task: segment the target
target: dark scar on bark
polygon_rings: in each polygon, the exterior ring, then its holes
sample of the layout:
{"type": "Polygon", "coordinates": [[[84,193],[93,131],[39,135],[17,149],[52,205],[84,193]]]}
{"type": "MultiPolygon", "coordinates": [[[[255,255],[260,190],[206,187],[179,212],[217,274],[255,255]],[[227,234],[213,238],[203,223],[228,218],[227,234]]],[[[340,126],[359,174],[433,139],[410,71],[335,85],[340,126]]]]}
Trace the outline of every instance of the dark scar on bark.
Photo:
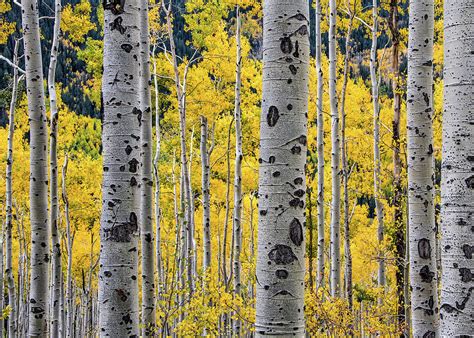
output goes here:
{"type": "Polygon", "coordinates": [[[293,49],[292,43],[290,37],[284,37],[279,40],[281,40],[280,47],[281,51],[285,54],[290,54],[292,51],[292,47],[293,49]]]}
{"type": "Polygon", "coordinates": [[[129,166],[129,172],[134,173],[138,172],[137,171],[138,166],[139,162],[134,158],[132,159],[128,162],[129,166]]]}
{"type": "Polygon", "coordinates": [[[291,240],[296,246],[300,246],[302,244],[303,240],[303,231],[302,226],[300,222],[297,218],[295,218],[291,221],[289,229],[289,235],[291,240]]]}
{"type": "Polygon", "coordinates": [[[295,42],[295,51],[292,55],[296,58],[300,57],[299,56],[299,44],[297,39],[295,42]]]}
{"type": "Polygon", "coordinates": [[[136,215],[134,212],[130,212],[129,221],[124,223],[117,224],[110,228],[104,230],[105,236],[105,240],[108,240],[116,242],[131,242],[131,235],[138,230],[138,220],[136,215]]]}
{"type": "Polygon", "coordinates": [[[465,306],[470,298],[474,289],[474,287],[470,287],[467,294],[463,299],[461,303],[460,303],[456,301],[456,308],[460,310],[464,310],[465,308],[465,306]]]}
{"type": "Polygon", "coordinates": [[[472,259],[474,251],[474,246],[471,246],[467,244],[464,244],[462,248],[463,251],[466,258],[471,259],[472,259]]]}
{"type": "Polygon", "coordinates": [[[287,270],[281,269],[279,269],[275,271],[275,274],[277,278],[282,279],[287,279],[287,278],[289,274],[287,270]]]}
{"type": "Polygon", "coordinates": [[[118,296],[121,301],[125,302],[128,298],[125,291],[122,289],[115,289],[115,293],[116,292],[118,296]]]}
{"type": "Polygon", "coordinates": [[[469,189],[474,189],[474,176],[472,176],[470,177],[465,180],[466,184],[469,189]]]}
{"type": "Polygon", "coordinates": [[[133,48],[132,45],[128,44],[122,44],[121,47],[125,52],[130,53],[130,52],[132,49],[133,48]]]}
{"type": "Polygon", "coordinates": [[[273,106],[270,106],[267,115],[266,120],[267,118],[267,122],[270,127],[274,127],[278,121],[280,116],[277,107],[273,106]]]}
{"type": "Polygon", "coordinates": [[[425,259],[429,259],[431,256],[431,248],[429,240],[425,238],[423,238],[418,241],[418,251],[420,258],[425,259]]]}
{"type": "Polygon", "coordinates": [[[130,155],[133,149],[130,145],[127,145],[125,149],[126,154],[129,155],[130,155]]]}
{"type": "Polygon", "coordinates": [[[289,68],[290,71],[292,75],[296,75],[297,73],[297,69],[294,65],[290,65],[289,68]]]}
{"type": "Polygon", "coordinates": [[[426,265],[422,267],[419,273],[420,276],[422,280],[422,282],[431,283],[435,275],[435,273],[431,271],[430,270],[428,265],[426,265]]]}
{"type": "Polygon", "coordinates": [[[299,21],[308,21],[308,20],[305,15],[304,15],[300,13],[296,14],[288,18],[288,20],[291,19],[295,19],[299,21]]]}
{"type": "Polygon", "coordinates": [[[114,15],[118,15],[124,13],[124,10],[125,0],[103,0],[103,6],[104,10],[110,10],[114,15]]]}
{"type": "Polygon", "coordinates": [[[110,26],[111,31],[116,30],[121,34],[123,35],[125,33],[126,29],[126,27],[123,27],[122,24],[123,20],[120,16],[115,19],[114,20],[109,26],[110,26]]]}
{"type": "Polygon", "coordinates": [[[462,282],[463,282],[467,283],[472,281],[473,279],[473,275],[470,269],[466,268],[460,268],[459,270],[462,282]]]}
{"type": "Polygon", "coordinates": [[[297,260],[298,260],[296,256],[290,247],[286,245],[277,244],[269,253],[268,256],[271,261],[278,265],[284,265],[289,264],[297,260]]]}
{"type": "Polygon", "coordinates": [[[137,119],[138,119],[139,126],[141,126],[142,122],[142,111],[139,109],[135,107],[134,107],[132,111],[132,114],[137,115],[137,119]]]}

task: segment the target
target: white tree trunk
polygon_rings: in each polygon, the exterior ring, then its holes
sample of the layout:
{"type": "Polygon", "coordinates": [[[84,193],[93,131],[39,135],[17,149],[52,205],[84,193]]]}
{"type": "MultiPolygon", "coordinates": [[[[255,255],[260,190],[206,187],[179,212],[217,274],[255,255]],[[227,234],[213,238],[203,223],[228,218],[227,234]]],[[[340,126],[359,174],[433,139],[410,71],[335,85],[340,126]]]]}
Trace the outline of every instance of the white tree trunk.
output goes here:
{"type": "Polygon", "coordinates": [[[101,244],[99,286],[99,333],[101,337],[109,336],[116,337],[139,335],[138,284],[139,181],[140,177],[140,128],[142,117],[139,99],[139,66],[138,62],[140,55],[139,4],[137,0],[120,1],[106,0],[104,4],[104,67],[102,93],[104,110],[103,125],[103,180],[102,184],[103,202],[101,224],[101,244]]]}
{"type": "Polygon", "coordinates": [[[445,56],[444,83],[443,152],[441,195],[442,245],[441,331],[441,336],[471,336],[474,331],[474,230],[474,174],[472,169],[474,165],[473,145],[474,141],[474,115],[473,111],[474,101],[474,56],[473,52],[474,40],[474,8],[472,0],[445,0],[444,7],[445,56]]]}
{"type": "Polygon", "coordinates": [[[305,175],[305,168],[307,145],[307,114],[309,55],[309,12],[308,3],[303,0],[280,0],[264,2],[263,43],[264,47],[263,62],[263,93],[260,137],[259,212],[257,272],[256,336],[275,335],[291,335],[303,337],[305,333],[304,306],[305,246],[304,237],[306,188],[305,175]]]}
{"type": "Polygon", "coordinates": [[[324,125],[323,102],[323,72],[321,62],[322,47],[321,30],[321,0],[316,0],[315,18],[316,30],[316,61],[317,83],[317,102],[316,106],[317,110],[317,135],[318,173],[317,207],[318,209],[318,245],[317,268],[317,287],[324,287],[325,262],[324,256],[325,254],[325,234],[324,225],[325,221],[324,206],[324,169],[325,165],[324,154],[324,125]]]}
{"type": "MultiPolygon", "coordinates": [[[[12,178],[13,156],[13,143],[15,127],[15,109],[17,101],[18,87],[18,83],[23,78],[23,74],[19,79],[18,73],[18,69],[14,67],[13,70],[13,84],[9,115],[9,123],[7,149],[7,160],[5,186],[6,184],[6,199],[5,203],[6,213],[6,218],[5,222],[6,230],[6,262],[5,271],[7,279],[8,293],[8,303],[11,307],[11,311],[8,322],[8,337],[12,338],[17,336],[16,325],[16,318],[18,313],[16,304],[15,291],[15,283],[13,274],[12,257],[12,232],[13,222],[12,213],[13,209],[12,192],[12,178]]],[[[18,50],[19,44],[18,40],[15,40],[13,59],[13,64],[18,65],[18,50]]]]}
{"type": "Polygon", "coordinates": [[[36,0],[22,0],[22,19],[25,55],[27,92],[30,127],[30,213],[31,235],[31,276],[29,303],[29,326],[28,335],[33,336],[47,336],[49,303],[48,284],[48,272],[50,251],[49,247],[48,214],[48,186],[47,157],[47,128],[43,81],[43,75],[38,10],[38,4],[36,0]]]}
{"type": "Polygon", "coordinates": [[[58,116],[56,92],[55,80],[58,50],[59,46],[61,11],[61,0],[55,0],[55,15],[53,33],[53,40],[51,50],[50,62],[48,72],[48,91],[50,106],[50,150],[49,148],[50,159],[50,224],[52,243],[52,249],[51,253],[52,257],[51,286],[51,305],[50,334],[52,338],[59,337],[59,308],[61,268],[61,254],[60,239],[58,229],[58,215],[59,211],[58,198],[58,177],[57,154],[58,116]]]}
{"type": "Polygon", "coordinates": [[[432,126],[433,106],[433,49],[434,27],[434,0],[419,0],[410,2],[410,15],[408,57],[407,110],[408,191],[408,201],[409,243],[412,327],[413,337],[438,336],[438,301],[436,263],[436,232],[434,201],[435,182],[434,177],[433,134],[432,126]]]}
{"type": "MultiPolygon", "coordinates": [[[[241,69],[242,65],[241,50],[241,22],[239,5],[237,6],[236,15],[236,73],[235,96],[234,116],[235,122],[235,156],[234,179],[234,205],[233,220],[234,242],[233,282],[235,296],[241,296],[241,263],[240,259],[242,240],[241,220],[242,216],[242,161],[243,157],[242,146],[242,116],[240,100],[241,86],[241,69]]],[[[241,324],[240,319],[236,318],[233,322],[233,333],[240,336],[241,324]]]]}
{"type": "Polygon", "coordinates": [[[156,323],[155,306],[155,277],[153,215],[153,197],[152,128],[151,96],[150,89],[151,76],[150,71],[149,25],[148,24],[148,0],[140,0],[140,39],[141,43],[140,58],[140,110],[142,111],[141,132],[141,149],[142,161],[140,187],[141,193],[140,212],[141,234],[142,290],[142,319],[141,324],[143,328],[142,336],[146,337],[153,336],[156,323]]]}
{"type": "MultiPolygon", "coordinates": [[[[373,131],[374,141],[373,145],[374,161],[374,195],[378,227],[377,234],[379,245],[382,245],[384,238],[384,211],[380,196],[381,174],[380,143],[380,114],[379,91],[379,82],[377,74],[377,45],[378,23],[378,0],[373,0],[372,15],[373,20],[372,29],[372,40],[370,62],[370,71],[372,92],[373,110],[373,131]]],[[[379,287],[385,287],[385,264],[382,252],[379,252],[378,263],[378,270],[377,283],[379,287]]]]}
{"type": "Polygon", "coordinates": [[[337,60],[336,49],[336,21],[337,17],[336,0],[330,0],[329,27],[329,89],[331,118],[332,122],[331,137],[332,152],[331,157],[332,198],[331,207],[330,245],[331,253],[331,270],[330,279],[331,285],[330,289],[332,298],[340,295],[341,282],[340,271],[341,260],[340,257],[340,162],[339,115],[337,105],[336,81],[337,77],[336,74],[337,60]]]}
{"type": "Polygon", "coordinates": [[[202,221],[203,223],[203,260],[202,264],[204,273],[208,272],[211,265],[211,242],[210,219],[210,168],[207,145],[207,139],[208,129],[207,118],[201,115],[201,139],[200,146],[202,170],[202,193],[203,215],[202,221]]]}

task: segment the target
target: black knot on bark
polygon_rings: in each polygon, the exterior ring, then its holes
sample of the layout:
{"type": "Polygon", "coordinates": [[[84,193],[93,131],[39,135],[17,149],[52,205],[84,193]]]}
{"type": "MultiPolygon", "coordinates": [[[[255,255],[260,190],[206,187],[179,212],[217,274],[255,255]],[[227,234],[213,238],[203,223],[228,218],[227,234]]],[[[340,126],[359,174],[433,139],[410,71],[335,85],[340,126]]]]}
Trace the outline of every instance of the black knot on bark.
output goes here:
{"type": "Polygon", "coordinates": [[[298,260],[296,256],[290,247],[286,245],[282,245],[278,244],[269,252],[268,256],[271,261],[278,265],[284,265],[289,264],[295,261],[296,260],[298,260]]]}
{"type": "Polygon", "coordinates": [[[278,108],[274,106],[270,106],[267,116],[267,122],[270,127],[274,127],[278,121],[280,116],[279,113],[278,108]]]}

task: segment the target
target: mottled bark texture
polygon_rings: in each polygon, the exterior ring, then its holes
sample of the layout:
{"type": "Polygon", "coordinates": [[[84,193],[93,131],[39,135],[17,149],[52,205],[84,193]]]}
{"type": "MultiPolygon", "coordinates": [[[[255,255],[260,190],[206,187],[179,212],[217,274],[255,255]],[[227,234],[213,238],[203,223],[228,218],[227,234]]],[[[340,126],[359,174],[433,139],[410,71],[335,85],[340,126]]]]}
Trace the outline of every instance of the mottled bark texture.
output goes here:
{"type": "MultiPolygon", "coordinates": [[[[11,307],[11,311],[8,323],[8,337],[12,338],[17,336],[16,331],[16,317],[18,312],[17,310],[15,292],[15,283],[13,274],[12,257],[12,233],[13,221],[12,178],[13,156],[14,145],[13,143],[15,128],[15,111],[17,100],[18,88],[18,84],[23,75],[19,78],[18,73],[18,69],[14,67],[13,70],[13,82],[12,95],[10,104],[9,117],[8,139],[7,146],[7,158],[5,186],[6,186],[6,201],[5,199],[6,217],[5,221],[6,229],[6,245],[5,272],[7,277],[8,295],[8,303],[11,307]]],[[[15,40],[13,59],[13,64],[18,65],[18,50],[19,44],[18,40],[15,40]]]]}
{"type": "Polygon", "coordinates": [[[318,214],[318,243],[317,268],[316,279],[318,288],[324,286],[325,258],[324,260],[325,252],[325,229],[324,198],[324,168],[325,164],[324,155],[324,125],[323,102],[323,73],[321,63],[322,48],[321,29],[321,0],[316,0],[315,18],[316,32],[316,57],[317,87],[317,101],[316,105],[317,111],[317,145],[318,167],[317,165],[318,175],[317,206],[318,214]]]}
{"type": "Polygon", "coordinates": [[[210,220],[210,168],[207,145],[208,124],[207,117],[201,116],[201,140],[200,145],[202,172],[202,190],[203,220],[202,218],[203,226],[203,260],[202,262],[203,272],[207,272],[211,265],[211,243],[210,220]]]}
{"type": "Polygon", "coordinates": [[[52,338],[59,337],[59,316],[61,265],[61,258],[60,235],[58,231],[58,215],[59,211],[58,196],[58,177],[57,154],[58,116],[57,102],[55,81],[60,33],[61,7],[61,0],[55,0],[55,16],[53,30],[53,40],[51,48],[50,62],[48,72],[48,91],[50,107],[50,136],[49,140],[50,146],[49,152],[50,156],[50,166],[49,170],[50,178],[50,223],[52,247],[51,256],[52,254],[51,289],[51,303],[50,334],[52,338]]]}
{"type": "Polygon", "coordinates": [[[441,195],[442,203],[441,213],[442,227],[442,254],[441,325],[441,336],[460,337],[468,337],[474,333],[474,184],[474,110],[474,8],[472,0],[446,0],[444,4],[445,60],[444,81],[443,153],[441,195]]]}
{"type": "Polygon", "coordinates": [[[27,93],[30,130],[30,213],[31,235],[31,258],[29,308],[29,336],[47,336],[49,302],[48,284],[48,272],[50,251],[49,247],[48,212],[48,183],[47,160],[47,122],[44,97],[43,76],[38,10],[38,4],[36,0],[22,0],[22,19],[25,55],[27,93]]]}
{"type": "Polygon", "coordinates": [[[410,5],[410,15],[408,57],[407,114],[408,188],[408,207],[410,267],[411,305],[412,332],[415,337],[425,337],[438,336],[438,304],[435,243],[436,231],[434,205],[434,167],[432,122],[433,110],[433,66],[434,4],[433,0],[411,0],[410,5]]]}
{"type": "Polygon", "coordinates": [[[340,157],[339,115],[337,104],[336,82],[337,78],[336,69],[337,65],[336,44],[336,23],[337,15],[336,0],[330,0],[329,4],[330,8],[329,19],[329,89],[331,122],[331,169],[332,189],[331,212],[330,239],[331,264],[330,281],[330,289],[332,298],[340,295],[341,280],[340,271],[341,262],[340,251],[340,157]]]}
{"type": "MultiPolygon", "coordinates": [[[[235,95],[234,115],[235,123],[235,152],[234,175],[234,206],[233,217],[234,247],[233,276],[234,295],[240,296],[241,290],[241,263],[240,259],[242,240],[241,220],[242,216],[242,162],[243,158],[242,145],[242,116],[240,100],[241,100],[241,70],[242,66],[241,49],[241,32],[240,11],[237,5],[236,26],[236,72],[235,95]]],[[[236,318],[233,322],[233,333],[240,336],[241,323],[240,319],[236,318]]]]}
{"type": "Polygon", "coordinates": [[[150,65],[149,31],[148,14],[148,0],[140,0],[140,79],[140,110],[142,111],[141,132],[141,149],[142,161],[140,187],[141,196],[140,207],[141,240],[142,288],[142,321],[143,329],[142,336],[146,337],[153,336],[156,321],[155,310],[155,277],[153,215],[153,181],[152,172],[153,168],[152,141],[152,121],[150,84],[151,80],[150,65]]]}
{"type": "MultiPolygon", "coordinates": [[[[374,196],[376,209],[376,213],[378,225],[377,234],[379,244],[381,247],[384,239],[384,211],[380,193],[381,179],[380,139],[380,114],[379,91],[379,78],[377,74],[378,67],[377,54],[378,15],[378,0],[373,0],[372,17],[372,40],[370,58],[370,71],[373,108],[373,132],[374,140],[373,145],[374,173],[374,196]]],[[[379,287],[385,287],[385,263],[382,250],[380,246],[378,257],[378,269],[377,282],[379,287]]]]}
{"type": "Polygon", "coordinates": [[[139,8],[139,0],[105,0],[104,4],[104,68],[102,89],[104,110],[102,144],[103,142],[103,179],[102,186],[103,200],[101,224],[101,240],[99,286],[99,336],[123,337],[139,335],[138,310],[138,269],[139,189],[138,184],[140,177],[140,127],[142,123],[142,113],[139,100],[139,59],[140,55],[139,8]]]}
{"type": "Polygon", "coordinates": [[[303,337],[305,332],[304,309],[305,243],[304,242],[306,186],[305,177],[305,165],[307,146],[307,115],[309,52],[309,13],[308,2],[301,0],[266,0],[264,4],[264,16],[263,93],[260,138],[259,209],[257,276],[256,336],[271,335],[292,335],[303,337]]]}

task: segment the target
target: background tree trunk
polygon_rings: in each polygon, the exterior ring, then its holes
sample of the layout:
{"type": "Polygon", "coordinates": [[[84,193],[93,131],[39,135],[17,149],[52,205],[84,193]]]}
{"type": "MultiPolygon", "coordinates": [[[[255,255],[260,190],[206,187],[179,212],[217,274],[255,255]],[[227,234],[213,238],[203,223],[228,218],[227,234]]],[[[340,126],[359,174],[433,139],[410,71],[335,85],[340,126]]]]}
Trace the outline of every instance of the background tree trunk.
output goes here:
{"type": "Polygon", "coordinates": [[[153,336],[156,323],[155,306],[155,268],[154,255],[153,208],[152,145],[152,122],[151,101],[150,84],[151,80],[150,67],[149,29],[148,16],[148,0],[140,0],[140,39],[141,43],[140,58],[140,110],[142,111],[141,130],[141,149],[142,161],[140,187],[141,193],[140,211],[141,225],[141,249],[142,271],[141,275],[142,289],[142,319],[141,324],[143,327],[142,336],[146,337],[153,336]]]}
{"type": "Polygon", "coordinates": [[[58,122],[58,115],[55,80],[60,36],[61,8],[61,0],[55,0],[55,6],[54,10],[55,14],[54,23],[50,62],[48,72],[48,92],[50,104],[50,150],[49,148],[50,159],[50,223],[52,243],[52,268],[51,275],[52,281],[51,300],[52,304],[51,309],[51,338],[59,337],[59,306],[61,269],[62,269],[60,240],[58,228],[58,216],[59,212],[58,197],[58,181],[57,150],[58,122]]]}
{"type": "Polygon", "coordinates": [[[265,1],[263,11],[263,44],[264,48],[263,61],[263,93],[260,136],[259,211],[257,273],[256,337],[267,335],[290,335],[303,336],[305,331],[304,310],[305,246],[304,240],[305,206],[306,195],[305,168],[307,141],[307,115],[309,52],[309,13],[308,3],[302,0],[290,1],[265,1]]]}
{"type": "Polygon", "coordinates": [[[316,0],[315,16],[316,32],[316,61],[317,83],[317,102],[316,106],[317,110],[317,132],[318,174],[317,206],[318,210],[318,245],[317,268],[317,287],[323,287],[324,283],[325,261],[324,257],[325,253],[325,234],[324,225],[325,221],[324,206],[324,169],[325,165],[324,154],[324,126],[323,103],[323,73],[321,63],[322,46],[321,33],[321,0],[316,0]]]}
{"type": "Polygon", "coordinates": [[[47,336],[49,306],[48,279],[49,254],[48,207],[47,138],[47,125],[43,81],[43,76],[38,9],[38,4],[36,0],[22,0],[22,19],[25,55],[27,93],[30,128],[30,213],[31,235],[31,275],[29,303],[29,324],[28,335],[33,336],[47,336]]]}
{"type": "Polygon", "coordinates": [[[329,86],[330,108],[332,124],[331,135],[331,143],[332,147],[331,160],[332,193],[331,212],[331,224],[330,228],[331,236],[330,240],[331,254],[331,285],[330,289],[332,297],[338,297],[340,293],[341,282],[340,277],[340,183],[340,149],[339,126],[339,114],[337,104],[336,81],[337,77],[336,72],[337,63],[336,44],[336,23],[337,15],[336,0],[329,0],[330,7],[329,20],[329,86]]]}
{"type": "Polygon", "coordinates": [[[410,1],[410,14],[408,58],[407,106],[408,176],[408,206],[409,237],[412,332],[415,337],[430,336],[439,336],[438,327],[438,301],[436,263],[436,229],[434,207],[434,190],[435,192],[432,118],[433,112],[433,49],[434,27],[434,4],[433,0],[410,1]]]}
{"type": "MultiPolygon", "coordinates": [[[[208,155],[207,142],[208,126],[206,117],[201,116],[201,141],[200,146],[202,170],[202,192],[203,198],[202,202],[203,206],[203,260],[202,264],[205,277],[211,265],[211,242],[210,219],[210,168],[208,155]]],[[[206,278],[204,278],[204,290],[206,287],[206,278]]]]}
{"type": "Polygon", "coordinates": [[[444,83],[443,151],[441,190],[442,249],[441,326],[441,336],[466,337],[474,333],[474,276],[474,260],[472,255],[474,250],[474,219],[473,215],[474,205],[474,177],[472,169],[474,161],[473,145],[474,141],[474,117],[473,113],[474,99],[474,54],[472,53],[474,44],[474,7],[471,0],[445,0],[444,7],[445,56],[444,83]]]}
{"type": "Polygon", "coordinates": [[[139,69],[138,60],[140,48],[139,12],[139,0],[130,0],[126,2],[110,2],[106,0],[104,4],[104,67],[102,92],[104,109],[103,126],[103,181],[102,185],[103,199],[101,226],[101,246],[99,284],[99,331],[101,336],[111,336],[118,337],[139,335],[138,294],[138,244],[139,190],[138,183],[140,179],[140,129],[142,117],[139,99],[139,69]]]}

